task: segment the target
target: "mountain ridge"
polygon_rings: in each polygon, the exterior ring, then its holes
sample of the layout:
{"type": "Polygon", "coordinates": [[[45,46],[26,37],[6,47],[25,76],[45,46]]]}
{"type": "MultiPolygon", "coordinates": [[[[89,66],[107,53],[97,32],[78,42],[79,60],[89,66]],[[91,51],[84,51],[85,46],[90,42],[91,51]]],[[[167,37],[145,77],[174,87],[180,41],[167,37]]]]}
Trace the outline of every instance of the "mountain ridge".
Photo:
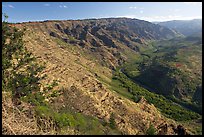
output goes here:
{"type": "Polygon", "coordinates": [[[188,36],[198,33],[202,33],[202,19],[195,19],[191,20],[175,20],[162,22],[158,22],[157,24],[173,29],[181,33],[186,36],[188,36]]]}
{"type": "MultiPolygon", "coordinates": [[[[51,81],[54,79],[58,79],[60,83],[58,88],[65,88],[67,95],[61,95],[60,97],[49,101],[52,103],[59,109],[63,109],[63,106],[70,108],[74,108],[75,111],[85,114],[95,116],[100,119],[104,119],[108,122],[111,112],[115,114],[115,120],[118,128],[125,134],[145,134],[150,124],[153,124],[156,128],[165,123],[170,126],[171,124],[178,126],[177,122],[162,115],[153,104],[149,104],[144,98],[137,103],[125,98],[116,92],[116,90],[112,90],[110,84],[106,84],[112,82],[113,72],[116,68],[128,60],[128,58],[135,59],[140,52],[141,51],[152,47],[147,44],[151,41],[174,37],[178,34],[168,28],[143,21],[124,19],[116,20],[118,19],[102,20],[95,20],[95,22],[91,20],[83,22],[81,21],[63,21],[57,22],[53,21],[18,24],[13,25],[19,28],[27,28],[24,38],[26,47],[32,52],[39,62],[46,62],[46,69],[43,73],[47,74],[49,78],[45,81],[51,81]],[[150,108],[148,110],[144,108],[150,108]]],[[[173,129],[169,126],[169,130],[161,134],[176,134],[173,129]]]]}

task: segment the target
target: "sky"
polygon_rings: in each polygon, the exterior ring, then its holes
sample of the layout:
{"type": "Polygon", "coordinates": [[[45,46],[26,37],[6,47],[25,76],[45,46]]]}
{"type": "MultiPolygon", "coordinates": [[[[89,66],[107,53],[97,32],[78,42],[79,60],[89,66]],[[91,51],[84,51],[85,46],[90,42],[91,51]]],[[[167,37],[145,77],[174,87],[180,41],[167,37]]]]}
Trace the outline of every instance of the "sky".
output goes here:
{"type": "Polygon", "coordinates": [[[2,13],[5,13],[9,16],[8,21],[13,23],[20,22],[34,21],[53,20],[87,19],[94,18],[125,17],[130,18],[134,18],[148,21],[152,22],[153,21],[160,21],[179,20],[202,19],[202,2],[2,2],[2,13]]]}

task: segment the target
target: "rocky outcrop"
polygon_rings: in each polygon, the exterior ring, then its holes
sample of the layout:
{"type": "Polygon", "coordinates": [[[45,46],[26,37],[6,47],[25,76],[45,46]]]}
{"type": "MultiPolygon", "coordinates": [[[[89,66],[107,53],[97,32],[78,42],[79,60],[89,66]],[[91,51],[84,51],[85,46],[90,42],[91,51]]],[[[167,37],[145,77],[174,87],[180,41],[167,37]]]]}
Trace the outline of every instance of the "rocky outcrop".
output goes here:
{"type": "Polygon", "coordinates": [[[172,128],[177,135],[190,135],[185,128],[181,125],[179,125],[175,128],[176,127],[172,125],[171,124],[172,128]]]}
{"type": "Polygon", "coordinates": [[[103,43],[106,44],[104,45],[109,47],[116,48],[117,47],[111,38],[107,38],[109,37],[106,35],[102,35],[98,33],[96,33],[96,37],[103,41],[103,43]]]}
{"type": "Polygon", "coordinates": [[[60,36],[56,33],[52,31],[50,32],[50,36],[58,38],[60,38],[60,36]]]}

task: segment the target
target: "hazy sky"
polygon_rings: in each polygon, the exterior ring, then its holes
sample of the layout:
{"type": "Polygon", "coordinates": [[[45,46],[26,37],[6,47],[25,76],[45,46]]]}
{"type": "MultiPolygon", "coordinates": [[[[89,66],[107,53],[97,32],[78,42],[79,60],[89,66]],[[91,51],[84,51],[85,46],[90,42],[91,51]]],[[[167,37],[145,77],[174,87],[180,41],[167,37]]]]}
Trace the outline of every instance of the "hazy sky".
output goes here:
{"type": "Polygon", "coordinates": [[[150,21],[156,21],[179,20],[186,20],[198,18],[202,18],[202,2],[2,2],[2,12],[7,14],[9,17],[8,21],[13,22],[33,21],[46,20],[61,20],[78,19],[97,18],[118,17],[122,17],[135,18],[150,21]]]}

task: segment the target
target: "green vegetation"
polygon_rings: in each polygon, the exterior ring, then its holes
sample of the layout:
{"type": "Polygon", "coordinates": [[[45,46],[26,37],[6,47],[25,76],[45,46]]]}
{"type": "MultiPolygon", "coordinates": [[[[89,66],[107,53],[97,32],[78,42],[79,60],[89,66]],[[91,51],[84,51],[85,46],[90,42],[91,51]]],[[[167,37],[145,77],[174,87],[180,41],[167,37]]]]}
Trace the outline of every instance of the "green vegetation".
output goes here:
{"type": "MultiPolygon", "coordinates": [[[[135,103],[138,103],[140,101],[141,97],[140,95],[134,95],[133,98],[132,98],[135,103]]],[[[132,93],[133,93],[133,92],[132,91],[132,93]]]]}
{"type": "MultiPolygon", "coordinates": [[[[193,72],[187,72],[183,67],[177,68],[175,67],[175,63],[179,63],[186,64],[192,70],[196,68],[192,65],[193,63],[189,61],[190,57],[196,55],[201,58],[201,52],[200,45],[196,45],[194,40],[186,42],[184,39],[176,38],[175,39],[162,41],[158,42],[152,42],[151,44],[153,48],[142,51],[140,56],[137,56],[137,59],[131,60],[126,64],[115,70],[111,85],[113,90],[137,103],[142,95],[144,96],[148,102],[154,104],[164,115],[177,121],[186,121],[196,119],[200,117],[198,113],[202,114],[202,107],[195,104],[184,99],[179,99],[171,95],[173,95],[177,80],[176,77],[182,80],[180,86],[188,91],[191,91],[195,89],[197,85],[199,85],[201,81],[200,75],[194,75],[193,72]],[[189,76],[194,76],[194,79],[189,80],[189,76]],[[154,93],[159,93],[159,95],[154,93]],[[196,112],[192,112],[192,110],[196,112]],[[147,91],[150,90],[151,92],[147,91]]],[[[189,95],[192,95],[192,92],[189,92],[189,95]]]]}
{"type": "MultiPolygon", "coordinates": [[[[92,116],[88,116],[77,112],[68,108],[64,109],[59,109],[54,107],[54,104],[45,101],[45,98],[50,99],[48,100],[53,99],[59,96],[61,91],[64,91],[64,89],[60,90],[55,90],[49,94],[43,96],[43,92],[39,92],[34,94],[29,94],[29,95],[22,98],[22,100],[31,104],[34,106],[36,116],[38,123],[38,127],[45,130],[47,127],[46,123],[41,121],[52,121],[54,126],[60,135],[61,132],[66,132],[66,128],[68,128],[73,129],[77,131],[81,134],[92,135],[115,134],[121,134],[121,133],[115,126],[114,116],[112,115],[111,114],[110,122],[108,125],[104,120],[100,120],[92,116]],[[55,95],[57,96],[53,96],[53,92],[55,95]]],[[[55,80],[51,86],[50,84],[51,87],[56,84],[55,80]]]]}
{"type": "Polygon", "coordinates": [[[166,40],[151,42],[150,44],[153,48],[144,51],[139,54],[141,54],[138,59],[132,60],[123,66],[123,73],[127,76],[133,81],[141,85],[152,92],[154,92],[163,95],[169,99],[188,109],[195,111],[197,113],[202,114],[202,99],[195,95],[196,93],[196,89],[202,85],[202,80],[201,76],[202,76],[201,70],[202,58],[201,60],[202,54],[202,46],[200,37],[195,37],[191,38],[187,37],[188,38],[175,38],[170,40],[166,40]]]}
{"type": "Polygon", "coordinates": [[[138,100],[137,98],[140,98],[140,96],[144,96],[147,101],[152,104],[160,110],[164,115],[177,121],[182,121],[196,119],[200,117],[200,115],[196,113],[189,110],[185,109],[179,105],[178,105],[172,101],[166,98],[162,95],[159,95],[152,92],[149,92],[148,90],[141,87],[130,79],[123,73],[122,73],[120,68],[117,68],[114,74],[113,80],[116,86],[116,79],[118,83],[117,82],[118,89],[118,91],[120,86],[121,86],[126,89],[125,91],[121,91],[118,93],[124,92],[128,92],[129,98],[128,96],[124,96],[131,100],[135,98],[133,97],[136,97],[136,103],[138,100]]]}
{"type": "MultiPolygon", "coordinates": [[[[13,99],[20,98],[24,96],[28,95],[32,92],[36,92],[39,91],[40,87],[39,85],[39,81],[44,78],[44,76],[40,77],[38,75],[43,69],[44,67],[36,63],[34,58],[31,53],[28,52],[24,45],[24,43],[22,39],[24,34],[25,29],[23,30],[18,30],[17,28],[10,26],[9,25],[6,21],[3,21],[2,24],[2,87],[4,91],[12,91],[13,97],[13,99]]],[[[4,17],[7,18],[7,16],[4,17]]]]}
{"type": "MultiPolygon", "coordinates": [[[[59,135],[64,130],[66,134],[66,130],[69,126],[69,128],[79,131],[80,134],[121,134],[114,126],[113,118],[111,121],[111,125],[105,124],[105,122],[98,119],[94,117],[89,116],[69,110],[62,112],[54,109],[54,107],[50,104],[49,100],[60,96],[60,90],[52,90],[58,85],[58,81],[55,80],[51,83],[43,85],[39,81],[45,78],[45,75],[40,77],[39,74],[45,67],[39,65],[36,60],[29,51],[25,48],[23,39],[24,31],[26,30],[19,30],[14,27],[8,25],[11,25],[3,20],[2,25],[2,76],[2,85],[3,91],[12,92],[12,99],[26,102],[34,108],[35,116],[39,130],[50,130],[48,125],[51,125],[53,122],[54,129],[58,131],[59,135]],[[40,90],[41,85],[43,89],[41,92],[40,90]]],[[[20,105],[17,102],[16,106],[20,105]]]]}
{"type": "MultiPolygon", "coordinates": [[[[59,131],[59,133],[69,127],[78,131],[79,133],[89,135],[94,135],[113,134],[121,134],[115,127],[114,120],[112,116],[110,120],[110,125],[106,124],[105,123],[104,125],[105,121],[97,119],[97,118],[90,116],[85,115],[81,113],[80,113],[70,110],[67,109],[65,113],[65,111],[56,110],[49,105],[44,103],[44,105],[42,105],[42,104],[35,107],[35,109],[37,116],[38,119],[44,119],[49,120],[49,119],[53,121],[55,126],[59,131]]],[[[43,124],[39,124],[40,128],[42,129],[46,128],[44,127],[45,125],[43,124]]]]}
{"type": "Polygon", "coordinates": [[[69,40],[71,41],[75,41],[76,39],[72,36],[68,36],[69,40]]]}
{"type": "Polygon", "coordinates": [[[155,127],[151,124],[150,125],[146,132],[147,135],[156,135],[156,131],[155,127]]]}
{"type": "Polygon", "coordinates": [[[42,92],[38,92],[34,94],[28,94],[27,96],[21,97],[21,100],[25,102],[27,102],[34,106],[45,105],[45,101],[44,103],[45,97],[41,94],[44,94],[42,92]]]}
{"type": "Polygon", "coordinates": [[[113,113],[111,113],[109,123],[111,128],[114,129],[116,128],[115,118],[113,117],[115,117],[113,113]]]}
{"type": "MultiPolygon", "coordinates": [[[[202,43],[200,38],[191,37],[184,39],[177,38],[170,40],[165,40],[157,42],[149,41],[151,42],[150,46],[141,44],[140,43],[136,49],[131,43],[127,43],[131,48],[127,50],[127,47],[123,45],[124,52],[120,54],[128,58],[127,63],[114,71],[114,75],[110,84],[110,88],[125,97],[137,103],[138,103],[142,96],[150,103],[157,107],[159,111],[167,117],[179,121],[190,121],[199,119],[202,117],[197,112],[201,113],[202,109],[202,99],[199,99],[201,90],[197,87],[202,87],[201,68],[202,43]],[[198,94],[194,97],[194,91],[198,89],[198,94]],[[138,50],[137,54],[134,53],[138,50]]],[[[22,110],[22,106],[14,102],[23,101],[34,109],[35,115],[39,129],[47,130],[47,124],[53,124],[55,130],[60,134],[68,128],[73,129],[81,134],[96,134],[100,135],[107,134],[122,134],[117,128],[115,120],[115,115],[112,113],[108,122],[97,118],[80,113],[73,109],[69,109],[70,106],[63,102],[66,107],[62,109],[59,109],[52,104],[57,97],[63,97],[61,90],[54,90],[54,87],[58,85],[56,80],[43,86],[40,82],[46,77],[38,75],[43,71],[44,67],[36,63],[36,59],[28,51],[24,45],[23,38],[24,30],[18,30],[10,24],[3,20],[2,25],[2,85],[3,91],[12,92],[12,100],[16,108],[18,107],[22,110]],[[43,91],[40,91],[42,85],[43,91]]],[[[66,48],[73,53],[73,55],[85,57],[96,62],[98,52],[95,53],[91,51],[82,49],[77,45],[78,41],[74,37],[68,36],[69,40],[65,39],[53,38],[60,47],[64,49],[66,48]],[[66,43],[67,40],[70,44],[66,43]],[[89,53],[94,53],[93,55],[89,53]]],[[[156,130],[151,123],[146,132],[147,135],[156,135],[156,130]]],[[[98,76],[95,72],[76,59],[75,62],[81,65],[92,73],[94,72],[96,76],[98,76]]],[[[202,130],[198,125],[194,131],[195,132],[200,134],[202,130]]],[[[107,61],[99,60],[106,66],[108,66],[107,61]]],[[[115,56],[119,58],[120,53],[115,56]]],[[[96,51],[94,47],[92,51],[96,51]]],[[[71,88],[76,88],[72,86],[71,88]]]]}

